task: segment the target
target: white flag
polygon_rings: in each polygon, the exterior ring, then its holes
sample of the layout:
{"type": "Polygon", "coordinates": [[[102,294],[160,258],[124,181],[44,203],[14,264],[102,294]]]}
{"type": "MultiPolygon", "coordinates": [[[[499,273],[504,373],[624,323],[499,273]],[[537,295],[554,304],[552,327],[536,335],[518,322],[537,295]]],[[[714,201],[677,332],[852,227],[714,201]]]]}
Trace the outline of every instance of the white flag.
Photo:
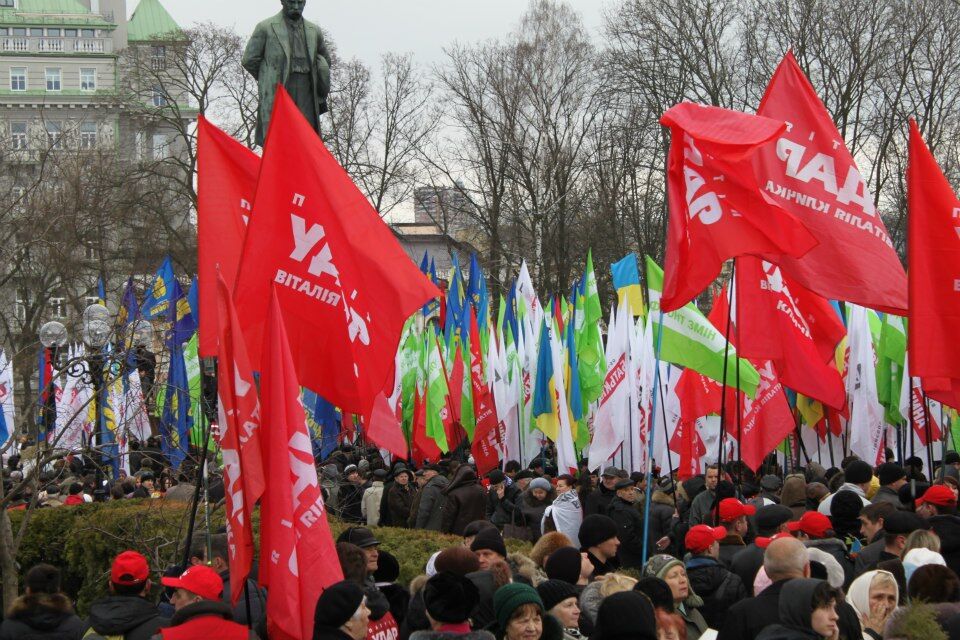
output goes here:
{"type": "Polygon", "coordinates": [[[621,304],[616,316],[612,308],[610,318],[605,355],[607,366],[607,373],[595,418],[593,423],[594,429],[589,451],[589,469],[596,470],[610,459],[623,442],[625,426],[628,421],[631,396],[627,378],[629,337],[628,332],[632,323],[625,315],[625,305],[621,304]]]}
{"type": "Polygon", "coordinates": [[[846,376],[846,382],[850,414],[849,427],[851,452],[870,464],[875,465],[884,445],[884,411],[878,397],[876,377],[876,358],[866,308],[848,303],[849,360],[846,376]]]}
{"type": "Polygon", "coordinates": [[[12,361],[8,361],[4,352],[0,349],[0,445],[2,445],[13,435],[15,428],[14,388],[13,365],[12,361]]]}

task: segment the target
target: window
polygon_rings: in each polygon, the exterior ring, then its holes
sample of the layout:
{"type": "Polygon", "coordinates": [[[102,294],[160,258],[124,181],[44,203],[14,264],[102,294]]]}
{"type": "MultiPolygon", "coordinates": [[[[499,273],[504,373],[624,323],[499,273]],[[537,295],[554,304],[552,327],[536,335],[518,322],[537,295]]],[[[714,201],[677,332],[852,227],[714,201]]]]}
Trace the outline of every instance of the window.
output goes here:
{"type": "Polygon", "coordinates": [[[62,297],[51,297],[49,303],[51,315],[56,318],[64,318],[66,314],[66,299],[62,297]]]}
{"type": "Polygon", "coordinates": [[[85,246],[84,250],[85,252],[85,259],[93,261],[96,257],[96,252],[94,246],[85,246]]]}
{"type": "Polygon", "coordinates": [[[96,38],[96,31],[93,29],[81,29],[81,38],[96,38]]]}
{"type": "Polygon", "coordinates": [[[44,34],[44,29],[42,28],[30,28],[29,33],[30,36],[37,37],[42,37],[44,34]]]}
{"type": "Polygon", "coordinates": [[[46,68],[46,91],[61,91],[62,86],[61,79],[61,68],[46,68]]]}
{"type": "Polygon", "coordinates": [[[88,150],[97,148],[98,144],[98,126],[96,122],[83,122],[80,127],[80,148],[88,150]]]}
{"type": "Polygon", "coordinates": [[[163,107],[167,105],[167,100],[162,87],[156,85],[153,89],[152,103],[154,107],[163,107]]]}
{"type": "Polygon", "coordinates": [[[0,27],[0,36],[5,36],[9,35],[9,29],[6,27],[0,27]]]}
{"type": "Polygon", "coordinates": [[[16,3],[15,0],[0,0],[0,8],[16,7],[16,3]]]}
{"type": "Polygon", "coordinates": [[[20,150],[27,149],[28,145],[27,134],[27,122],[10,122],[11,149],[20,150]]]}
{"type": "Polygon", "coordinates": [[[95,68],[80,68],[80,87],[82,91],[96,91],[96,78],[97,74],[95,68]]]}
{"type": "Polygon", "coordinates": [[[69,28],[64,30],[64,33],[65,37],[72,38],[76,38],[78,35],[78,30],[76,29],[69,29],[69,28]]]}
{"type": "Polygon", "coordinates": [[[63,31],[59,28],[49,28],[46,30],[47,36],[54,37],[60,37],[61,35],[61,31],[63,31]]]}
{"type": "Polygon", "coordinates": [[[153,140],[152,151],[154,160],[159,161],[165,159],[168,144],[166,136],[163,134],[154,134],[152,140],[153,140]]]}
{"type": "Polygon", "coordinates": [[[16,27],[12,28],[12,35],[15,36],[26,36],[27,32],[26,28],[21,28],[16,27]]]}
{"type": "Polygon", "coordinates": [[[63,149],[62,142],[63,138],[62,131],[62,126],[60,122],[54,121],[49,121],[45,122],[49,149],[63,149]]]}
{"type": "Polygon", "coordinates": [[[152,49],[151,65],[153,70],[162,70],[166,69],[166,46],[154,46],[152,49]]]}
{"type": "Polygon", "coordinates": [[[10,71],[10,87],[12,91],[26,91],[27,87],[27,68],[23,67],[12,67],[10,71]]]}

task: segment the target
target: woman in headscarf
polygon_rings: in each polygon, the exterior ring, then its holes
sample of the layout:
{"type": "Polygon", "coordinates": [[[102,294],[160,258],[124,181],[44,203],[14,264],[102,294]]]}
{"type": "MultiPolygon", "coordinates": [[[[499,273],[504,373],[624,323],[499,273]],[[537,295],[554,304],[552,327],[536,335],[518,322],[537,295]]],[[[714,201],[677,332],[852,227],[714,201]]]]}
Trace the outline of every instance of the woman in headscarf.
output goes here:
{"type": "Polygon", "coordinates": [[[825,581],[799,578],[788,581],[784,586],[779,597],[779,611],[780,623],[766,627],[758,636],[756,640],[822,640],[835,638],[839,632],[836,605],[843,601],[843,593],[825,581]]]}
{"type": "Polygon", "coordinates": [[[886,571],[875,570],[866,572],[853,581],[848,591],[846,599],[857,613],[860,619],[864,640],[879,640],[887,623],[897,606],[899,595],[899,588],[893,575],[886,571]]]}
{"type": "Polygon", "coordinates": [[[694,593],[689,583],[684,565],[680,560],[665,554],[660,554],[651,558],[644,567],[643,576],[660,578],[670,587],[674,602],[676,612],[685,620],[687,640],[697,640],[709,627],[699,610],[704,601],[694,593]]]}

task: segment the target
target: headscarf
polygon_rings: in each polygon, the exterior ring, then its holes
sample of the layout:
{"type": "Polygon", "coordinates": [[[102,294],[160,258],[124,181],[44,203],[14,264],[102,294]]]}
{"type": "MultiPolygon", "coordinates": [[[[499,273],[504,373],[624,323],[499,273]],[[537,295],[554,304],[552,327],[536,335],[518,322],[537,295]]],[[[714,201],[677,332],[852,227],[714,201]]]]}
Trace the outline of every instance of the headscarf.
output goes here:
{"type": "Polygon", "coordinates": [[[870,616],[870,590],[875,579],[879,576],[886,576],[893,585],[896,600],[899,600],[899,590],[895,579],[892,573],[881,570],[872,570],[864,573],[855,579],[848,589],[846,599],[848,603],[856,610],[860,616],[870,616]]]}
{"type": "Polygon", "coordinates": [[[917,568],[931,564],[947,566],[943,556],[939,553],[923,547],[911,549],[903,559],[905,578],[908,582],[917,568]]]}

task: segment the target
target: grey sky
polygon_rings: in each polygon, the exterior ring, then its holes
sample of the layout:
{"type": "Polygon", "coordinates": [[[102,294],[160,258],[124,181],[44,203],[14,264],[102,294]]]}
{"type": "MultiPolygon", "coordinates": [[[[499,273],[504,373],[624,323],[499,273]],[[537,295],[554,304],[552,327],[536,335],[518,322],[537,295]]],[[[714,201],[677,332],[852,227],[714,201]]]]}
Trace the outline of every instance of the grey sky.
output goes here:
{"type": "MultiPolygon", "coordinates": [[[[504,35],[514,27],[527,6],[526,0],[308,0],[305,15],[328,30],[334,37],[341,55],[347,58],[357,57],[375,68],[381,54],[388,52],[412,52],[420,64],[428,65],[442,60],[442,49],[454,41],[467,42],[480,41],[504,35]]],[[[234,27],[242,34],[249,34],[257,22],[280,10],[280,0],[161,0],[181,26],[187,27],[199,22],[211,22],[234,27]]],[[[610,4],[611,0],[567,0],[580,13],[593,36],[599,36],[602,23],[602,9],[610,4]]]]}

